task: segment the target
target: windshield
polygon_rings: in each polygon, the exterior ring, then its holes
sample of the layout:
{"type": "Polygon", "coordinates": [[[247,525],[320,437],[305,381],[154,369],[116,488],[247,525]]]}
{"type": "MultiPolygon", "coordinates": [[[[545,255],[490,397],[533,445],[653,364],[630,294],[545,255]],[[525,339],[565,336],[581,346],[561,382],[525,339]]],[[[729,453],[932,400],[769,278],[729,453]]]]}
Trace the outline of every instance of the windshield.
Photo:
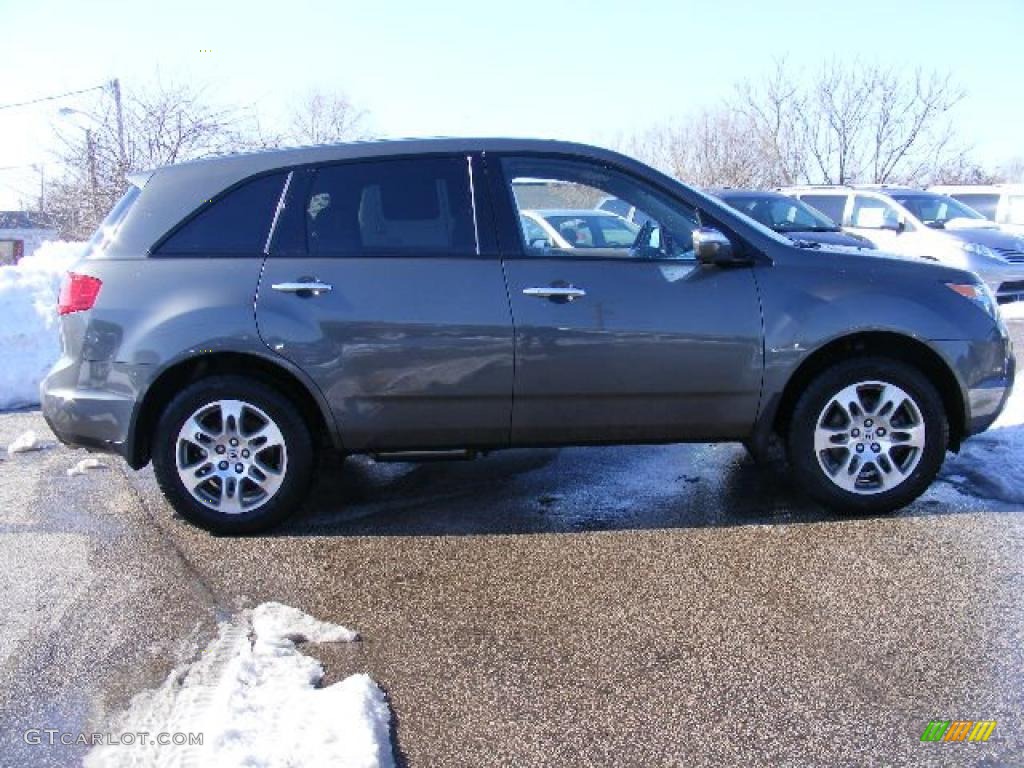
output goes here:
{"type": "Polygon", "coordinates": [[[604,216],[569,215],[544,215],[545,220],[574,248],[627,248],[633,244],[639,228],[614,215],[604,216]]]}
{"type": "Polygon", "coordinates": [[[795,199],[773,196],[739,196],[724,198],[729,205],[764,225],[777,232],[814,231],[839,231],[839,227],[831,219],[807,205],[795,199]]]}
{"type": "Polygon", "coordinates": [[[942,195],[926,193],[915,193],[913,194],[891,194],[892,198],[903,206],[926,225],[930,227],[941,228],[950,220],[960,218],[979,220],[985,220],[984,216],[950,197],[942,195]]]}
{"type": "Polygon", "coordinates": [[[111,243],[120,225],[124,220],[142,191],[139,187],[132,185],[115,205],[91,237],[87,245],[87,253],[102,251],[111,243]]]}

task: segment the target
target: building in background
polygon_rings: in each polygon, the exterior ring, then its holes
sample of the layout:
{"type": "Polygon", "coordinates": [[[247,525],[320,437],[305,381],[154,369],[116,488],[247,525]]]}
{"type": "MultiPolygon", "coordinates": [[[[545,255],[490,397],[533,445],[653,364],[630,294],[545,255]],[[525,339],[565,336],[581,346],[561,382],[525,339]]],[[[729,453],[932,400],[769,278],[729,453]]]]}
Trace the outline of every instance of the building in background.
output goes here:
{"type": "Polygon", "coordinates": [[[24,257],[33,253],[44,241],[56,239],[57,231],[51,219],[46,214],[26,211],[0,211],[0,266],[14,265],[24,257]]]}

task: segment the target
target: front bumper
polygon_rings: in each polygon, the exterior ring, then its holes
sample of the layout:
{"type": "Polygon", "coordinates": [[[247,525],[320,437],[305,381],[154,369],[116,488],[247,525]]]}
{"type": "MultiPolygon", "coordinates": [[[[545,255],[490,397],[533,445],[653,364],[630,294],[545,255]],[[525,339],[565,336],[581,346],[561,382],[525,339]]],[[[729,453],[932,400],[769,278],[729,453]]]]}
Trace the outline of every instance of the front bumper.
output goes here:
{"type": "Polygon", "coordinates": [[[936,341],[932,343],[954,371],[963,391],[965,418],[962,431],[965,438],[987,430],[997,419],[1005,406],[1014,385],[1016,364],[1011,341],[1003,328],[999,328],[990,338],[984,340],[966,341],[936,341]]]}

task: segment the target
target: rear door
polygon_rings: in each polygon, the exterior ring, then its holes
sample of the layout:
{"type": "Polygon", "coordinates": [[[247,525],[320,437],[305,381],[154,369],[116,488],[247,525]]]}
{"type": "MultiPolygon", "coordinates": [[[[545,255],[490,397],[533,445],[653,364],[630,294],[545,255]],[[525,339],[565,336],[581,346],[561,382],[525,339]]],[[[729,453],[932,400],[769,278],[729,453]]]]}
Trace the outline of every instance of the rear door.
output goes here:
{"type": "Polygon", "coordinates": [[[293,172],[260,285],[256,308],[259,331],[266,344],[307,372],[322,390],[332,408],[346,448],[352,451],[504,445],[508,443],[512,392],[513,342],[511,317],[500,260],[494,250],[490,218],[477,217],[472,157],[448,155],[362,160],[293,172]]]}
{"type": "Polygon", "coordinates": [[[499,157],[487,157],[516,332],[516,362],[512,439],[517,445],[610,442],[642,442],[742,438],[750,433],[758,407],[762,375],[762,324],[756,284],[750,267],[727,269],[697,266],[692,249],[692,231],[701,222],[697,210],[650,187],[640,179],[589,160],[541,155],[499,157]],[[561,210],[585,221],[604,197],[623,198],[658,225],[656,231],[642,230],[643,247],[588,247],[586,238],[568,248],[536,247],[516,224],[519,210],[561,210]]]}

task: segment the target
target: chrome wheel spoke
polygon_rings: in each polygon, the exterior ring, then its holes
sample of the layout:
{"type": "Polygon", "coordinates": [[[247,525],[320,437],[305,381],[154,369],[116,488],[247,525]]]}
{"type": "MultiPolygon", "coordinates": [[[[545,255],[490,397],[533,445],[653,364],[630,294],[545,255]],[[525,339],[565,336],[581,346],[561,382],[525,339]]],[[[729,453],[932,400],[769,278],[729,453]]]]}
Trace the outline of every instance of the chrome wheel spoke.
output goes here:
{"type": "Polygon", "coordinates": [[[920,409],[912,397],[899,386],[884,381],[863,381],[845,387],[834,395],[820,413],[813,437],[813,448],[820,467],[830,480],[845,491],[858,494],[873,494],[890,490],[905,481],[919,463],[926,444],[926,429],[920,409]]]}
{"type": "Polygon", "coordinates": [[[176,459],[179,478],[192,497],[211,510],[228,515],[235,515],[254,510],[269,501],[279,491],[287,472],[288,453],[284,434],[269,415],[254,405],[240,400],[219,400],[201,407],[184,423],[177,438],[176,459]]]}

